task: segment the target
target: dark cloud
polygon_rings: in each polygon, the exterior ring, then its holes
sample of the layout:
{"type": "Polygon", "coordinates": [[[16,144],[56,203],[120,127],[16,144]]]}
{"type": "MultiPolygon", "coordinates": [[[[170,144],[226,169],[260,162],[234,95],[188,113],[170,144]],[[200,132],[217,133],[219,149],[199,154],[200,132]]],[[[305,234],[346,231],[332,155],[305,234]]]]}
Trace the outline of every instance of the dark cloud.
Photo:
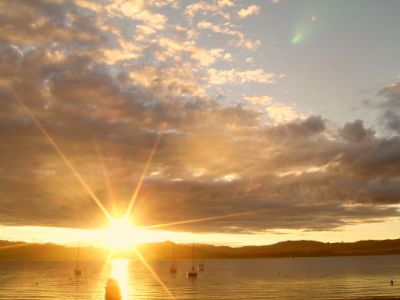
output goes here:
{"type": "MultiPolygon", "coordinates": [[[[371,187],[376,193],[372,196],[368,196],[360,182],[349,182],[338,177],[319,174],[297,176],[287,176],[283,178],[273,177],[250,181],[229,182],[198,182],[189,181],[171,182],[149,181],[142,195],[145,201],[138,204],[139,217],[143,224],[165,223],[180,221],[186,219],[195,219],[201,216],[228,216],[235,213],[252,211],[256,213],[234,218],[230,218],[190,225],[168,226],[174,229],[189,229],[197,231],[210,231],[221,230],[230,232],[245,231],[255,231],[282,228],[304,228],[316,230],[328,229],[362,220],[375,221],[383,217],[392,217],[397,215],[397,209],[376,205],[368,200],[378,200],[379,188],[371,187]],[[341,186],[350,188],[340,189],[341,186]],[[200,209],[202,214],[197,213],[200,209]]],[[[390,186],[395,189],[395,182],[390,186]]]]}
{"type": "Polygon", "coordinates": [[[397,112],[390,110],[386,110],[382,116],[382,118],[384,121],[387,129],[400,133],[400,116],[397,112]]]}
{"type": "MultiPolygon", "coordinates": [[[[0,76],[2,80],[0,90],[0,138],[0,219],[2,224],[69,226],[81,227],[96,226],[104,221],[100,211],[5,86],[9,86],[16,92],[54,139],[106,207],[113,212],[124,212],[157,137],[161,133],[161,140],[133,212],[139,224],[146,225],[249,212],[258,213],[170,228],[197,231],[251,232],[279,228],[296,228],[312,230],[333,229],[342,225],[366,221],[377,221],[397,215],[397,210],[389,204],[400,204],[400,193],[398,181],[400,166],[400,140],[399,136],[379,137],[360,120],[346,124],[336,132],[329,129],[321,116],[314,116],[278,125],[263,123],[258,110],[211,99],[202,93],[204,83],[202,77],[193,75],[187,63],[172,65],[123,59],[111,65],[106,61],[107,51],[122,43],[121,32],[100,30],[103,16],[70,0],[58,4],[46,1],[3,1],[0,5],[0,76]]],[[[384,105],[395,105],[399,93],[394,86],[381,91],[380,95],[389,101],[384,105]]]]}
{"type": "Polygon", "coordinates": [[[37,45],[56,43],[60,42],[67,43],[66,46],[78,43],[88,45],[92,45],[93,43],[102,39],[98,29],[94,25],[94,18],[90,15],[81,13],[79,6],[74,4],[73,1],[64,1],[56,2],[46,1],[6,0],[0,2],[0,40],[12,44],[25,46],[29,47],[37,45]]]}
{"type": "Polygon", "coordinates": [[[398,169],[400,161],[400,138],[397,136],[392,138],[376,140],[362,147],[356,147],[349,149],[345,152],[343,152],[341,158],[338,160],[341,162],[341,166],[357,174],[370,177],[373,176],[386,176],[390,177],[399,175],[398,169]]]}
{"type": "Polygon", "coordinates": [[[400,83],[392,83],[394,84],[389,84],[379,91],[378,95],[382,96],[385,100],[380,103],[380,106],[387,108],[400,108],[400,83]]]}
{"type": "Polygon", "coordinates": [[[371,129],[365,129],[362,120],[357,120],[351,123],[346,123],[340,131],[340,134],[342,138],[349,142],[361,142],[370,140],[374,138],[375,132],[371,129]]]}
{"type": "Polygon", "coordinates": [[[323,132],[326,128],[324,122],[320,116],[311,116],[304,120],[296,121],[291,122],[286,124],[280,125],[273,127],[267,129],[267,135],[279,139],[306,139],[317,135],[323,132]]]}
{"type": "Polygon", "coordinates": [[[381,110],[380,120],[389,132],[394,132],[398,134],[400,131],[400,83],[394,83],[386,86],[380,90],[378,94],[380,97],[377,107],[381,110]]]}

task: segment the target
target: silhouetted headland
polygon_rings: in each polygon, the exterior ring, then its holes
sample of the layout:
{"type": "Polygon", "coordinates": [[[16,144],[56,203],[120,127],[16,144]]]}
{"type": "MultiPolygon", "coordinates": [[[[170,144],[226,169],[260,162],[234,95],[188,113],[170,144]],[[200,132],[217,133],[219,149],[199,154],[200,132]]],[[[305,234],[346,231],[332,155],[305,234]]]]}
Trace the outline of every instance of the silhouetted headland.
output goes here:
{"type": "MultiPolygon", "coordinates": [[[[326,243],[314,241],[290,241],[280,242],[272,245],[235,247],[200,244],[196,244],[196,258],[200,259],[207,258],[268,258],[291,257],[311,257],[334,256],[382,255],[391,255],[400,254],[400,239],[392,240],[370,240],[347,243],[326,243]]],[[[76,248],[52,244],[36,244],[0,241],[0,260],[76,260],[76,248]]],[[[163,242],[161,243],[153,243],[138,245],[136,246],[147,259],[171,259],[171,242],[163,242]]],[[[107,258],[109,250],[97,247],[81,247],[81,261],[96,260],[102,260],[107,258]]],[[[192,259],[192,245],[188,244],[175,244],[175,259],[192,259]]],[[[130,250],[120,250],[114,252],[114,257],[134,258],[135,254],[130,250]]]]}

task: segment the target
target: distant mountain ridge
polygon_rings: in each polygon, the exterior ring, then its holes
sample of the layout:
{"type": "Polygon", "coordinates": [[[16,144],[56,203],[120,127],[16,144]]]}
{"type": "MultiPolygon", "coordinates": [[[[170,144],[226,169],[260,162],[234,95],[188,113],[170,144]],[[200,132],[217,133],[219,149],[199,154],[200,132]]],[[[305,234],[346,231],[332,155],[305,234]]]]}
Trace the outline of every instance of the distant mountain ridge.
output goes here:
{"type": "MultiPolygon", "coordinates": [[[[370,255],[377,255],[400,254],[400,239],[394,239],[392,240],[370,240],[347,243],[327,243],[303,240],[299,241],[289,241],[281,242],[271,245],[234,247],[197,244],[195,248],[196,258],[255,258],[300,257],[341,256],[370,255]]],[[[0,260],[75,260],[77,248],[52,244],[43,244],[23,243],[4,241],[0,241],[0,260]]],[[[163,242],[138,245],[137,247],[144,256],[148,259],[171,259],[173,242],[163,242]]],[[[106,249],[94,247],[81,247],[80,256],[82,260],[103,260],[107,258],[109,251],[106,249]]],[[[175,244],[175,258],[180,259],[191,258],[192,246],[184,244],[175,244]]],[[[114,257],[119,257],[134,258],[135,256],[131,250],[119,250],[114,252],[114,257]]]]}

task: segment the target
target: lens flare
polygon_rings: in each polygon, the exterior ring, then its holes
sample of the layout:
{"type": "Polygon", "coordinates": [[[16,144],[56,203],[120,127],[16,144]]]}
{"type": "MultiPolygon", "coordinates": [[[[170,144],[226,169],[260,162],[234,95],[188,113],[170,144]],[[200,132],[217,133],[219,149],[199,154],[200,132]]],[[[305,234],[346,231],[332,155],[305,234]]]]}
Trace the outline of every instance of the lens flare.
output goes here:
{"type": "Polygon", "coordinates": [[[304,32],[297,32],[293,37],[291,41],[292,46],[293,45],[297,45],[300,44],[304,41],[304,36],[305,36],[304,32]]]}
{"type": "Polygon", "coordinates": [[[173,222],[153,225],[141,227],[141,229],[152,229],[168,227],[177,225],[181,225],[195,223],[208,221],[225,219],[230,218],[234,218],[234,217],[250,215],[257,214],[270,211],[269,209],[263,209],[265,210],[261,210],[247,211],[238,213],[228,214],[210,217],[191,219],[173,222]]]}
{"type": "Polygon", "coordinates": [[[28,243],[16,243],[18,244],[8,245],[0,247],[0,250],[14,248],[16,248],[30,246],[30,244],[28,243]]]}
{"type": "Polygon", "coordinates": [[[306,19],[304,19],[298,23],[294,30],[290,43],[293,45],[299,45],[304,44],[312,39],[317,33],[317,29],[316,25],[317,21],[317,16],[313,15],[306,19]]]}
{"type": "Polygon", "coordinates": [[[132,248],[133,251],[146,268],[154,278],[162,287],[170,299],[175,299],[174,295],[172,294],[164,283],[161,279],[148,263],[142,255],[136,248],[132,248]]]}
{"type": "Polygon", "coordinates": [[[107,210],[86,182],[78,171],[55,141],[31,111],[20,98],[14,90],[9,86],[3,84],[6,88],[13,96],[16,101],[21,107],[27,115],[29,115],[32,120],[56,152],[64,162],[67,167],[75,177],[90,196],[91,198],[96,204],[108,219],[111,220],[111,216],[107,210]]]}
{"type": "Polygon", "coordinates": [[[125,214],[125,218],[128,218],[132,210],[134,204],[140,191],[142,185],[146,174],[150,166],[158,147],[161,139],[161,133],[158,133],[157,138],[153,147],[146,162],[145,166],[143,170],[139,180],[132,195],[127,209],[125,214]]]}
{"type": "Polygon", "coordinates": [[[136,234],[136,230],[130,221],[124,218],[119,219],[115,219],[110,222],[110,225],[101,231],[100,240],[100,244],[108,248],[113,249],[126,249],[131,247],[137,243],[136,234]]]}

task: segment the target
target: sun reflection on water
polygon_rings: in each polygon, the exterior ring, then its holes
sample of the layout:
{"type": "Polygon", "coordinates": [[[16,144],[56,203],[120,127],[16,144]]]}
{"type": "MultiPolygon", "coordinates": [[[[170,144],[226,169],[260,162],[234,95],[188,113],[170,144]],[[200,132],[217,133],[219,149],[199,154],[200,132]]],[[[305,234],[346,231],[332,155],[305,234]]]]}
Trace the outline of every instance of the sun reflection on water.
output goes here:
{"type": "Polygon", "coordinates": [[[125,259],[113,259],[111,263],[111,277],[118,281],[119,284],[121,289],[122,299],[128,299],[129,289],[128,283],[129,279],[129,273],[128,275],[129,265],[129,260],[125,259]]]}

